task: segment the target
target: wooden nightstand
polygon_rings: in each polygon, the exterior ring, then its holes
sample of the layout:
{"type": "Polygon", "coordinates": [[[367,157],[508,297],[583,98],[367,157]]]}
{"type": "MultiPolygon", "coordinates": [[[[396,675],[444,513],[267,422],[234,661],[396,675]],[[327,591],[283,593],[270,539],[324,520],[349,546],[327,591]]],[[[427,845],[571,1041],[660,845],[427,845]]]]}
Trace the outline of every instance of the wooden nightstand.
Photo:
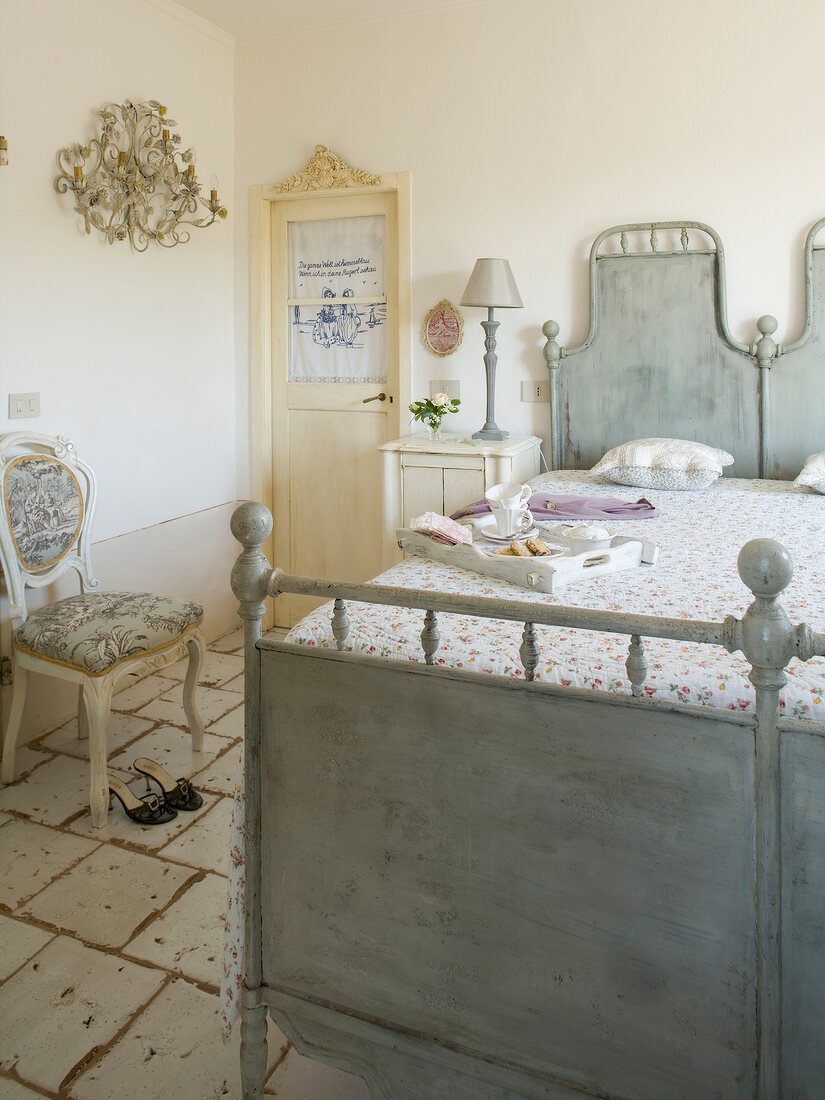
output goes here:
{"type": "Polygon", "coordinates": [[[430,441],[425,434],[414,434],[386,443],[379,448],[383,453],[383,490],[385,567],[400,559],[395,532],[414,517],[430,510],[446,515],[482,497],[489,486],[508,481],[522,482],[540,472],[539,448],[542,440],[535,436],[511,438],[500,441],[472,440],[469,436],[444,434],[440,441],[430,441]]]}

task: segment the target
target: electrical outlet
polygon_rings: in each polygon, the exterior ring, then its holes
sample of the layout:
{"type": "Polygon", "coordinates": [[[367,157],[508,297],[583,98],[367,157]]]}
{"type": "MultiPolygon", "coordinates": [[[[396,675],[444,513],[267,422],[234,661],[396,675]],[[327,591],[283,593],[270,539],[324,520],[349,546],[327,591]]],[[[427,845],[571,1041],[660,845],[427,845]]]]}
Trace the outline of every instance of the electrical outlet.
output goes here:
{"type": "Polygon", "coordinates": [[[549,401],[549,382],[545,381],[522,381],[521,386],[521,400],[524,402],[544,402],[549,401]]]}
{"type": "Polygon", "coordinates": [[[430,381],[430,395],[431,397],[438,393],[445,393],[451,399],[460,399],[460,382],[456,379],[439,379],[430,381]]]}
{"type": "Polygon", "coordinates": [[[34,393],[17,393],[9,395],[9,419],[40,417],[40,394],[36,392],[34,393]]]}

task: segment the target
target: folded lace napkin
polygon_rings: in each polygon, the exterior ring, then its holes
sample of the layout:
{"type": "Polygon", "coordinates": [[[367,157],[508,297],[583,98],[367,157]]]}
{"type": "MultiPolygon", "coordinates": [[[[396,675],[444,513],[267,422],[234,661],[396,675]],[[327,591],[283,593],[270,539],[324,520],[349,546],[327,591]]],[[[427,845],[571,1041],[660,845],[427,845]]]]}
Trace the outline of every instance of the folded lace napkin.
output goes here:
{"type": "Polygon", "coordinates": [[[464,526],[445,516],[432,512],[428,512],[411,520],[410,525],[411,529],[428,535],[435,540],[450,545],[472,542],[472,534],[468,527],[464,526]]]}

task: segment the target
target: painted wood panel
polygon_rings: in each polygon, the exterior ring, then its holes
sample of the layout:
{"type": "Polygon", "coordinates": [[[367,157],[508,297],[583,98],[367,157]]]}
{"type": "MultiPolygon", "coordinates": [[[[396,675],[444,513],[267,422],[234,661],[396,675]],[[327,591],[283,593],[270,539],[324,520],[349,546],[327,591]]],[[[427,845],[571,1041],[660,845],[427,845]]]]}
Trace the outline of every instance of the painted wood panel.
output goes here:
{"type": "Polygon", "coordinates": [[[441,513],[443,509],[443,469],[439,466],[402,466],[402,524],[409,523],[411,519],[430,510],[441,513]]]}
{"type": "Polygon", "coordinates": [[[782,772],[783,778],[783,881],[783,1033],[782,1054],[785,1088],[783,1095],[798,1100],[819,1100],[825,1090],[825,1046],[823,1042],[823,992],[825,985],[825,862],[822,843],[825,838],[825,739],[787,731],[783,736],[782,772]]]}
{"type": "Polygon", "coordinates": [[[772,457],[765,476],[789,479],[796,477],[810,454],[825,450],[825,248],[812,250],[808,274],[808,302],[807,333],[803,336],[801,346],[789,349],[775,360],[770,370],[769,384],[771,393],[769,422],[772,441],[772,457]]]}
{"type": "MultiPolygon", "coordinates": [[[[382,473],[378,448],[386,439],[386,416],[382,413],[368,411],[356,400],[352,409],[340,408],[336,411],[300,409],[291,411],[289,443],[289,513],[291,541],[291,561],[297,571],[308,575],[364,581],[381,572],[383,564],[382,495],[382,473]],[[350,441],[356,434],[360,443],[357,448],[351,448],[350,441]]],[[[291,596],[293,615],[303,615],[323,601],[307,597],[291,596]]]]}
{"type": "Polygon", "coordinates": [[[602,255],[595,262],[594,295],[598,310],[596,338],[588,345],[567,352],[559,371],[559,409],[564,468],[589,468],[610,448],[631,438],[664,436],[693,439],[731,451],[737,462],[725,472],[736,477],[758,477],[759,434],[758,423],[758,374],[749,355],[730,346],[721,336],[716,253],[709,252],[602,255]]]}
{"type": "Polygon", "coordinates": [[[454,469],[449,466],[445,465],[444,472],[444,489],[443,510],[444,514],[449,515],[461,508],[483,497],[485,490],[483,470],[470,470],[454,469]]]}
{"type": "Polygon", "coordinates": [[[510,1067],[490,1062],[483,1063],[467,1054],[425,1040],[414,1034],[393,1032],[360,1018],[337,1013],[323,1006],[296,999],[269,988],[267,999],[278,1019],[280,1027],[299,1052],[317,1058],[322,1051],[323,1061],[366,1079],[372,1100],[573,1100],[583,1094],[542,1075],[527,1078],[510,1067]],[[376,1058],[376,1049],[385,1049],[385,1056],[376,1058]]]}
{"type": "Polygon", "coordinates": [[[620,700],[590,700],[544,687],[392,666],[390,662],[333,661],[267,646],[262,654],[263,762],[263,864],[277,872],[263,876],[264,980],[271,986],[427,1036],[486,1061],[598,1093],[648,1100],[751,1096],[754,1090],[754,1020],[753,737],[748,723],[711,719],[620,700]],[[318,660],[323,660],[324,694],[317,696],[318,660]]]}

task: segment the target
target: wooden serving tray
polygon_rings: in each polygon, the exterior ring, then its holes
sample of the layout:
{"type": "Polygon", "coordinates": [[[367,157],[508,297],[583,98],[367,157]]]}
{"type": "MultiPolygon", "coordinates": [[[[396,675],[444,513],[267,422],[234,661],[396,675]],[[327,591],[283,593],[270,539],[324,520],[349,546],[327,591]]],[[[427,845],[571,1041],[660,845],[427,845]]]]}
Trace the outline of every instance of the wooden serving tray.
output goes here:
{"type": "MultiPolygon", "coordinates": [[[[429,558],[516,584],[539,592],[552,593],[569,584],[630,568],[655,564],[659,548],[651,541],[614,536],[609,547],[574,554],[569,548],[554,556],[529,558],[496,554],[501,545],[484,542],[451,546],[438,541],[423,533],[403,528],[397,531],[398,545],[406,553],[429,558]]],[[[563,535],[553,533],[553,541],[562,542],[563,535]]],[[[539,538],[550,540],[550,536],[540,533],[539,538]]]]}

